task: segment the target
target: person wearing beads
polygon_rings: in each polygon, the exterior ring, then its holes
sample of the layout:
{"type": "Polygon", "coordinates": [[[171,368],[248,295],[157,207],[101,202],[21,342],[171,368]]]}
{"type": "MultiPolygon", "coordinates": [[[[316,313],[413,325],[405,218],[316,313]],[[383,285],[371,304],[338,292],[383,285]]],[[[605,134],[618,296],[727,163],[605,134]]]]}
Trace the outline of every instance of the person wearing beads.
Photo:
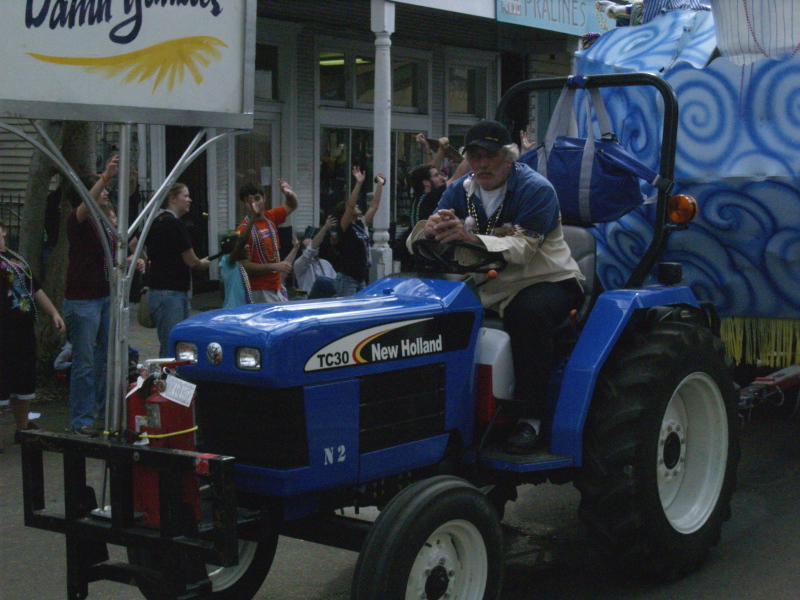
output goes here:
{"type": "Polygon", "coordinates": [[[251,182],[244,184],[239,191],[239,200],[244,203],[247,215],[237,229],[241,235],[247,230],[250,222],[254,222],[249,235],[249,258],[240,262],[249,277],[252,299],[253,303],[272,303],[288,301],[284,291],[281,276],[291,272],[293,264],[280,258],[280,244],[277,229],[298,206],[297,196],[285,180],[279,178],[279,186],[285,198],[285,204],[269,210],[264,209],[266,197],[262,186],[251,182]]]}
{"type": "MultiPolygon", "coordinates": [[[[113,260],[116,250],[116,232],[105,223],[101,223],[101,231],[112,252],[112,265],[107,260],[101,238],[88,206],[77,194],[71,185],[65,192],[74,208],[67,220],[67,233],[69,241],[68,264],[63,312],[73,350],[73,362],[70,386],[71,429],[75,433],[88,436],[98,435],[101,431],[95,424],[95,416],[102,421],[105,414],[106,369],[109,333],[110,303],[109,271],[113,268],[113,260]]],[[[90,188],[90,194],[112,223],[116,224],[116,217],[110,203],[106,186],[117,175],[119,156],[108,159],[104,170],[90,188]]]]}
{"type": "Polygon", "coordinates": [[[40,312],[50,318],[56,330],[62,334],[66,329],[64,321],[32,273],[30,265],[23,257],[6,246],[7,228],[0,220],[0,399],[9,400],[16,428],[14,442],[19,443],[19,431],[38,428],[37,424],[29,419],[30,402],[35,398],[37,360],[35,326],[40,312]]]}
{"type": "Polygon", "coordinates": [[[358,198],[365,179],[365,172],[357,166],[353,166],[352,172],[356,182],[347,201],[341,201],[334,208],[332,215],[337,223],[337,235],[336,248],[339,259],[339,265],[335,280],[338,296],[350,296],[366,286],[371,261],[369,233],[368,228],[371,224],[380,204],[383,187],[386,181],[385,175],[379,172],[375,178],[375,187],[373,197],[366,213],[362,213],[358,205],[358,198]]]}
{"type": "Polygon", "coordinates": [[[192,269],[209,269],[209,258],[198,258],[193,248],[186,223],[180,219],[189,213],[192,200],[187,186],[177,181],[169,190],[162,206],[163,210],[155,219],[146,240],[149,263],[147,280],[149,291],[146,295],[146,300],[155,321],[160,345],[159,354],[160,358],[174,357],[173,349],[169,348],[169,336],[175,325],[189,317],[192,282],[192,269]]]}
{"type": "Polygon", "coordinates": [[[465,137],[466,157],[472,172],[455,182],[445,191],[435,213],[426,221],[418,223],[409,239],[409,245],[421,235],[444,244],[459,240],[485,246],[489,251],[502,253],[508,264],[495,279],[487,281],[478,289],[483,307],[499,313],[511,340],[515,377],[515,396],[523,402],[522,417],[506,443],[506,451],[524,455],[532,451],[540,434],[541,420],[545,410],[547,380],[552,364],[554,330],[583,302],[582,275],[564,239],[558,202],[554,188],[547,180],[525,164],[517,162],[519,150],[506,127],[497,121],[482,121],[469,129],[465,137]]]}

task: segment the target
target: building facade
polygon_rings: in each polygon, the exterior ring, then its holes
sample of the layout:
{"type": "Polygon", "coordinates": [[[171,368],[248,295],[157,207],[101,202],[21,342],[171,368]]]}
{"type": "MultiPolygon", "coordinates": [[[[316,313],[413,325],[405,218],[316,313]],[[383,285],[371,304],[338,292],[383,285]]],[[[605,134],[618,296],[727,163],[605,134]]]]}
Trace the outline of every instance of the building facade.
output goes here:
{"type": "MultiPolygon", "coordinates": [[[[337,202],[347,197],[352,185],[351,167],[357,165],[366,170],[369,182],[377,171],[388,171],[389,180],[378,227],[392,234],[408,226],[409,191],[406,177],[411,168],[428,160],[413,138],[421,132],[432,138],[447,136],[455,148],[461,146],[467,129],[482,118],[491,118],[503,91],[526,78],[569,74],[581,31],[600,30],[592,2],[477,0],[259,0],[256,38],[254,125],[252,131],[220,140],[191,165],[179,179],[189,185],[194,202],[190,218],[198,252],[216,253],[220,238],[239,223],[243,212],[236,199],[236,189],[247,180],[263,183],[273,204],[282,203],[277,180],[286,179],[297,193],[300,204],[288,223],[297,231],[321,223],[337,202]],[[569,6],[574,10],[569,14],[559,12],[569,6]]],[[[178,159],[197,130],[185,127],[141,126],[136,130],[140,188],[153,190],[178,159]]],[[[1,194],[24,192],[20,165],[31,151],[18,141],[0,138],[1,194]]],[[[539,95],[516,107],[515,124],[536,138],[548,119],[552,97],[539,95]]],[[[99,148],[113,148],[114,127],[106,127],[99,148]]]]}

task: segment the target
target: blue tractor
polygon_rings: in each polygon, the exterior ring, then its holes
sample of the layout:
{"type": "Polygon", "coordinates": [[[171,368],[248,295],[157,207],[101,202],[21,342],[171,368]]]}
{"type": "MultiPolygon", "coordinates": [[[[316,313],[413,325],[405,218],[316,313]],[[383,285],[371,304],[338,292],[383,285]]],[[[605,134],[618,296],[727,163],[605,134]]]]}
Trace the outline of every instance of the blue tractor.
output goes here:
{"type": "MultiPolygon", "coordinates": [[[[483,313],[471,271],[502,268],[502,256],[489,256],[469,268],[419,248],[434,263],[423,272],[395,275],[377,281],[352,297],[249,306],[201,313],[175,327],[171,337],[181,377],[197,386],[194,404],[199,451],[234,458],[235,512],[225,527],[236,532],[234,557],[194,559],[196,596],[220,600],[253,598],[270,570],[279,534],[360,551],[352,588],[352,599],[499,599],[504,565],[502,514],[520,484],[573,482],[581,494],[580,514],[594,540],[614,561],[669,579],[696,569],[718,541],[723,523],[729,518],[739,456],[736,394],[713,307],[698,301],[690,289],[680,286],[679,264],[660,265],[658,284],[646,285],[670,232],[685,226],[667,222],[675,201],[662,189],[657,203],[654,241],[624,289],[601,292],[594,283],[594,239],[589,229],[564,227],[568,242],[587,279],[585,307],[559,334],[559,362],[549,382],[548,439],[532,455],[507,455],[497,441],[506,413],[513,412],[513,373],[508,335],[483,313]],[[375,523],[343,515],[341,508],[377,506],[381,510],[375,523]]],[[[157,575],[174,556],[165,544],[124,538],[136,583],[149,600],[177,597],[157,575]]],[[[589,77],[586,86],[655,85],[665,105],[661,176],[670,179],[678,111],[671,89],[659,78],[638,74],[589,77]]],[[[521,83],[508,94],[563,87],[564,78],[521,83]]],[[[216,514],[213,527],[193,526],[199,539],[212,543],[223,519],[216,514]]]]}

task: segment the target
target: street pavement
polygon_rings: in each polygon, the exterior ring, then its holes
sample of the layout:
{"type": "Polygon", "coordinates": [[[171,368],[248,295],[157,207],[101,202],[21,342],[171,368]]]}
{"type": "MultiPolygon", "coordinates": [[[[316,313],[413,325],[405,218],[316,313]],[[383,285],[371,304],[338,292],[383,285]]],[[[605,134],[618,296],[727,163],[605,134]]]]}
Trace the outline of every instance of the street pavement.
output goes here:
{"type": "MultiPolygon", "coordinates": [[[[791,409],[768,409],[755,410],[742,427],[742,459],[731,521],[724,528],[721,542],[712,552],[707,563],[697,572],[676,582],[656,583],[613,571],[592,548],[577,517],[579,495],[571,484],[524,486],[517,501],[507,506],[504,524],[506,535],[506,567],[503,600],[796,600],[800,595],[800,419],[791,409]]],[[[61,600],[66,597],[64,539],[61,535],[27,527],[23,525],[20,450],[12,444],[13,424],[9,412],[0,413],[4,451],[0,456],[0,600],[61,600]]],[[[255,600],[347,600],[358,554],[281,537],[274,565],[255,600]]],[[[33,406],[42,415],[38,422],[47,430],[64,431],[68,425],[67,395],[33,406]]],[[[91,583],[89,599],[140,600],[142,596],[135,587],[109,582],[91,583]]],[[[51,452],[45,465],[48,506],[55,509],[63,499],[60,463],[51,452]]],[[[133,319],[129,344],[138,350],[142,359],[157,356],[158,344],[154,330],[140,328],[133,319]]],[[[100,488],[102,465],[90,462],[87,476],[100,488]]],[[[214,307],[219,299],[211,295],[196,299],[195,309],[214,307]]],[[[124,561],[124,550],[111,546],[111,557],[124,561]]]]}

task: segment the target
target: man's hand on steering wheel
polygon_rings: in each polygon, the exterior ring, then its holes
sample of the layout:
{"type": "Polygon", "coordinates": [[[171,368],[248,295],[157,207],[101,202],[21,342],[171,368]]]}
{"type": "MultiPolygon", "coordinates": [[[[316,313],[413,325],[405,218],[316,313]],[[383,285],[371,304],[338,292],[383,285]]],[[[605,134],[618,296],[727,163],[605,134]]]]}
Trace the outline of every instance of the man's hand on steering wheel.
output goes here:
{"type": "Polygon", "coordinates": [[[442,209],[431,215],[425,225],[424,234],[428,237],[434,239],[438,242],[444,244],[456,241],[461,241],[468,242],[473,244],[482,245],[480,239],[466,228],[464,222],[456,216],[455,211],[451,209],[442,209]]]}

